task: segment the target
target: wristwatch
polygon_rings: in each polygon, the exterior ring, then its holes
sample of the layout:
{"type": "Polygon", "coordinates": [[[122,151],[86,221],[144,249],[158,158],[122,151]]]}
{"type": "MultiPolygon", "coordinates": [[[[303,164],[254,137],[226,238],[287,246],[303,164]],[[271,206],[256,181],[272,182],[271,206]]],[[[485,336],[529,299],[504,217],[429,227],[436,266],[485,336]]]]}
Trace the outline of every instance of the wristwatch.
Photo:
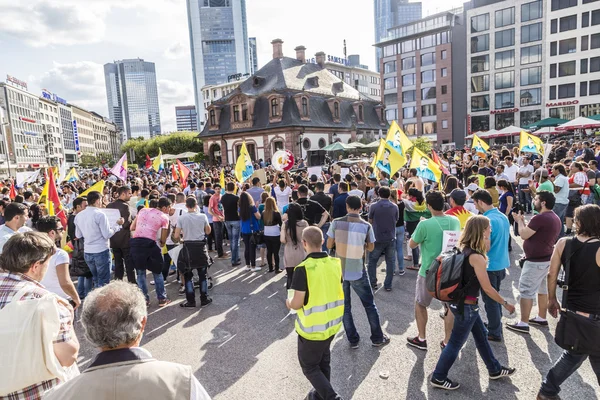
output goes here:
{"type": "Polygon", "coordinates": [[[508,305],[508,301],[505,300],[503,303],[504,306],[508,305]]]}

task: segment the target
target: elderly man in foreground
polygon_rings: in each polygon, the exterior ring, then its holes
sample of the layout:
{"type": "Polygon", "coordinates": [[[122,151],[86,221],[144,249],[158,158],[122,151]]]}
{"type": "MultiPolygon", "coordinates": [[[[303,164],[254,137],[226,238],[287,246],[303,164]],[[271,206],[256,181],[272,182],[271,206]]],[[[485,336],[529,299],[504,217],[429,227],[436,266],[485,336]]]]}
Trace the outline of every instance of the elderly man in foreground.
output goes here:
{"type": "Polygon", "coordinates": [[[138,287],[122,281],[114,281],[108,285],[94,290],[87,296],[82,309],[81,320],[87,340],[100,349],[100,353],[94,359],[86,371],[76,378],[48,393],[44,400],[68,400],[72,399],[101,400],[121,399],[136,400],[158,399],[167,400],[172,399],[211,400],[208,394],[192,373],[192,367],[153,359],[149,352],[139,347],[147,321],[147,310],[144,296],[138,287]]]}

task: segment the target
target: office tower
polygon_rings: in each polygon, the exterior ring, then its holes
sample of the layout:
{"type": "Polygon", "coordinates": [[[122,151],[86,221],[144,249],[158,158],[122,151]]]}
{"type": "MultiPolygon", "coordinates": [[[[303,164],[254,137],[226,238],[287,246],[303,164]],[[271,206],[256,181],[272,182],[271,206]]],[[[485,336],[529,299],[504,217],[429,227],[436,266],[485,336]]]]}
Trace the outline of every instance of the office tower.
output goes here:
{"type": "Polygon", "coordinates": [[[250,74],[254,74],[258,69],[257,50],[257,42],[255,37],[251,37],[250,39],[249,37],[249,60],[250,74]]]}
{"type": "MultiPolygon", "coordinates": [[[[374,0],[374,9],[375,43],[382,42],[384,38],[388,36],[388,29],[401,25],[404,25],[422,18],[422,2],[415,2],[409,3],[408,0],[374,0]]],[[[381,48],[376,48],[376,71],[380,71],[381,48]]]]}
{"type": "Polygon", "coordinates": [[[194,105],[188,106],[175,106],[176,113],[176,117],[177,131],[197,131],[197,118],[196,109],[194,105]]]}
{"type": "Polygon", "coordinates": [[[110,119],[125,133],[126,140],[140,137],[148,139],[161,133],[161,129],[156,77],[155,64],[151,62],[147,62],[142,59],[128,59],[105,64],[104,68],[108,107],[110,119]]]}
{"type": "Polygon", "coordinates": [[[195,103],[200,122],[199,129],[203,126],[205,113],[202,89],[205,85],[220,84],[228,81],[228,77],[239,73],[246,74],[250,71],[249,43],[247,31],[245,0],[187,0],[188,22],[190,41],[195,103]]]}

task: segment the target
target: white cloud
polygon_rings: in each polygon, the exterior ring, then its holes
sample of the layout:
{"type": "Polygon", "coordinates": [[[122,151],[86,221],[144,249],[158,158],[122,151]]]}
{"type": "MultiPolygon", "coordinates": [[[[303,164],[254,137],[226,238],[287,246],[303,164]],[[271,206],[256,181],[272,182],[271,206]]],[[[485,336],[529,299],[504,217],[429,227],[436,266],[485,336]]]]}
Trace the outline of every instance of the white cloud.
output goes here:
{"type": "Polygon", "coordinates": [[[166,58],[174,60],[176,59],[180,59],[188,55],[189,53],[189,47],[185,46],[182,42],[177,42],[173,44],[167,49],[166,49],[163,55],[166,58]]]}
{"type": "Polygon", "coordinates": [[[165,79],[158,80],[158,90],[162,132],[176,131],[176,123],[175,106],[194,105],[194,97],[192,87],[179,82],[165,79]]]}

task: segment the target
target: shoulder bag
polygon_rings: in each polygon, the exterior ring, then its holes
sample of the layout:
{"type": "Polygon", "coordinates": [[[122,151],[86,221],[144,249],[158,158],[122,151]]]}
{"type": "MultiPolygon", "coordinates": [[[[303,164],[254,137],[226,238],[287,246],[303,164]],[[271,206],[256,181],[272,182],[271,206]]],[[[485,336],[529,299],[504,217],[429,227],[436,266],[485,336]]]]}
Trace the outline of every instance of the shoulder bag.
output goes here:
{"type": "Polygon", "coordinates": [[[562,300],[562,307],[560,313],[560,318],[556,328],[555,341],[557,345],[566,350],[581,354],[600,356],[600,325],[600,321],[582,315],[568,309],[568,296],[570,272],[570,262],[572,257],[582,246],[573,251],[573,238],[566,240],[564,251],[566,255],[564,269],[565,275],[562,300]]]}

